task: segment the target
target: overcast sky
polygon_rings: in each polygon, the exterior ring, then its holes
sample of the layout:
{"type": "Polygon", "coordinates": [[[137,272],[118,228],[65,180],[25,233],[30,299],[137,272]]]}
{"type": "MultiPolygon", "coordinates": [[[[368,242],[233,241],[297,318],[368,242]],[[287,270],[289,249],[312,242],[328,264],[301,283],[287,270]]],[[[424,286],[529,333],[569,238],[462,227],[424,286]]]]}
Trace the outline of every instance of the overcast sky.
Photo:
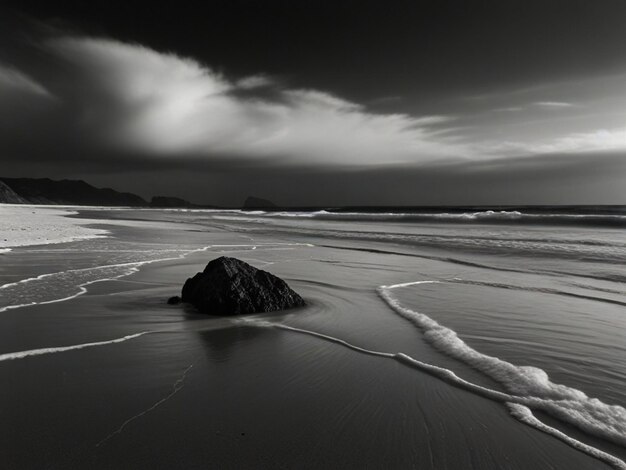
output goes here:
{"type": "Polygon", "coordinates": [[[199,203],[237,205],[250,193],[285,205],[580,204],[626,204],[626,2],[621,0],[427,1],[368,2],[362,1],[210,1],[200,10],[177,4],[145,7],[97,1],[37,4],[22,0],[0,12],[0,175],[84,179],[93,184],[143,194],[180,196],[199,203]]]}

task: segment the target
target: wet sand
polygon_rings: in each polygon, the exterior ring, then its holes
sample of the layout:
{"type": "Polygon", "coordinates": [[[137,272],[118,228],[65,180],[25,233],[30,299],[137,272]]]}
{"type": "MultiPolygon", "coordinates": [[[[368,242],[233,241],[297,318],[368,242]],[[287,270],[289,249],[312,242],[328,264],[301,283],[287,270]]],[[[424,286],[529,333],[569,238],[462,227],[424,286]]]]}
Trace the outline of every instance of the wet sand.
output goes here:
{"type": "MultiPolygon", "coordinates": [[[[394,360],[363,354],[336,343],[297,332],[242,324],[238,319],[204,317],[185,307],[165,305],[167,297],[177,294],[185,278],[202,269],[209,260],[226,252],[283,277],[310,305],[294,311],[251,316],[329,335],[368,349],[392,353],[402,352],[427,363],[452,368],[474,383],[498,388],[489,378],[430,347],[405,320],[392,312],[376,293],[376,286],[428,275],[430,271],[445,269],[440,262],[406,257],[316,246],[316,241],[280,235],[258,234],[245,241],[241,233],[230,233],[222,227],[196,233],[181,225],[178,233],[168,233],[164,243],[181,238],[215,247],[177,259],[146,264],[130,275],[86,286],[86,293],[66,301],[7,310],[0,317],[0,354],[102,342],[145,333],[124,341],[1,361],[0,420],[0,454],[6,468],[273,468],[566,469],[597,469],[610,467],[554,438],[512,418],[506,407],[394,360]],[[214,246],[238,243],[243,247],[214,246]]],[[[30,252],[29,266],[37,266],[37,253],[30,252]]],[[[111,228],[120,237],[134,229],[111,228]]],[[[359,249],[370,245],[358,242],[359,249]]]]}

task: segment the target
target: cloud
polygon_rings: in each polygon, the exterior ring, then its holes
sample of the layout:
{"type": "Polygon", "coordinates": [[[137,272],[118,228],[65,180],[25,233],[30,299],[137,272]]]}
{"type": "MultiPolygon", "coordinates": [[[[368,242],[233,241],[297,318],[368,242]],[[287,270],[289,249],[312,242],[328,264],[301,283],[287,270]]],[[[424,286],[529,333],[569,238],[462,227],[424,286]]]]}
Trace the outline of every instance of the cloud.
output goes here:
{"type": "Polygon", "coordinates": [[[287,165],[328,165],[361,166],[404,163],[414,163],[466,156],[468,150],[464,146],[437,137],[431,126],[450,118],[439,116],[414,117],[404,114],[375,114],[360,105],[322,91],[283,88],[264,75],[257,75],[233,81],[194,60],[169,53],[161,53],[143,46],[104,39],[66,37],[47,41],[47,49],[64,62],[63,72],[67,75],[54,90],[73,110],[72,115],[78,127],[101,145],[116,150],[166,157],[184,156],[201,159],[214,157],[274,161],[287,165]],[[255,93],[256,89],[268,89],[272,92],[255,93]]]}
{"type": "MultiPolygon", "coordinates": [[[[193,59],[111,39],[66,36],[47,39],[24,71],[0,64],[0,131],[0,149],[7,159],[22,160],[24,155],[40,160],[60,158],[100,167],[124,164],[128,167],[147,165],[163,167],[184,163],[217,168],[261,167],[340,168],[422,167],[426,165],[481,161],[553,153],[573,153],[626,150],[626,130],[603,123],[571,131],[569,118],[580,108],[567,101],[540,101],[538,96],[527,96],[522,107],[519,98],[499,101],[500,109],[486,102],[484,115],[415,115],[375,112],[365,106],[320,90],[289,88],[264,73],[232,79],[193,59]],[[564,109],[547,125],[543,108],[564,109]]],[[[543,96],[557,96],[540,89],[543,96]]]]}
{"type": "Polygon", "coordinates": [[[626,151],[626,128],[621,129],[600,129],[589,132],[574,133],[549,141],[534,144],[528,148],[533,153],[576,153],[589,152],[626,151]]]}
{"type": "Polygon", "coordinates": [[[504,156],[510,155],[515,156],[557,154],[589,154],[595,152],[626,152],[626,128],[619,129],[599,129],[587,132],[572,133],[549,139],[529,142],[505,141],[477,144],[476,149],[486,153],[504,156]]]}
{"type": "Polygon", "coordinates": [[[252,75],[254,76],[245,77],[237,81],[236,84],[237,87],[243,89],[252,89],[272,86],[274,83],[270,78],[264,75],[252,75]]]}
{"type": "Polygon", "coordinates": [[[48,90],[29,76],[13,67],[6,65],[0,64],[0,93],[3,92],[12,93],[16,91],[47,97],[51,96],[48,90]]]}
{"type": "Polygon", "coordinates": [[[540,108],[549,109],[570,108],[576,105],[566,102],[548,101],[538,101],[525,106],[511,106],[493,109],[494,112],[517,112],[521,111],[528,110],[531,106],[540,108]]]}
{"type": "Polygon", "coordinates": [[[551,101],[541,101],[533,103],[533,105],[545,108],[566,108],[574,106],[572,103],[563,102],[551,101]]]}
{"type": "Polygon", "coordinates": [[[519,106],[509,106],[511,107],[499,108],[493,109],[494,112],[508,112],[506,113],[513,112],[518,112],[523,110],[526,108],[519,106]]]}

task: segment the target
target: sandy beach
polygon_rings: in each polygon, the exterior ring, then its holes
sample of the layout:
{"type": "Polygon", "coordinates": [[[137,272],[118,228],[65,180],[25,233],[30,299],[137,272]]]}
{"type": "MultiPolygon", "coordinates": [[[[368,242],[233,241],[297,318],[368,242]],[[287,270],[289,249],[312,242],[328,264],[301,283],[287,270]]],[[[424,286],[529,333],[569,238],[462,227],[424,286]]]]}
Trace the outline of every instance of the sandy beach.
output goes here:
{"type": "MultiPolygon", "coordinates": [[[[537,410],[536,417],[587,448],[577,448],[565,439],[514,418],[505,404],[390,356],[401,353],[429,365],[450,371],[469,383],[499,393],[512,393],[504,384],[437,347],[418,328],[387,305],[377,289],[408,282],[486,278],[485,269],[448,262],[434,251],[402,244],[345,237],[340,240],[264,224],[208,217],[204,214],[160,211],[85,211],[78,217],[99,218],[109,238],[13,248],[0,256],[3,310],[0,319],[0,374],[2,378],[0,442],[5,468],[258,468],[583,469],[618,468],[626,453],[623,446],[537,410]],[[208,261],[226,253],[284,278],[308,303],[306,308],[242,318],[212,318],[195,313],[192,307],[168,306],[164,300],[178,293],[186,278],[203,269],[208,261]],[[5,308],[28,303],[28,292],[37,297],[37,305],[5,308]],[[22,280],[59,272],[63,273],[11,285],[22,280]],[[387,354],[369,354],[356,348],[387,354]]],[[[405,306],[416,302],[474,346],[481,343],[460,316],[437,314],[433,304],[446,311],[467,305],[466,316],[471,315],[476,286],[447,284],[445,289],[432,283],[396,295],[405,306]]],[[[514,345],[507,353],[495,354],[497,343],[480,351],[516,361],[514,345]]],[[[599,384],[605,402],[617,404],[618,396],[599,384]]],[[[577,385],[562,366],[556,379],[577,385]]],[[[622,306],[603,303],[609,317],[622,306]]],[[[521,356],[530,343],[519,340],[521,356]]],[[[532,274],[517,273],[521,284],[532,274]]],[[[534,338],[534,348],[541,348],[541,338],[534,338]]],[[[595,397],[599,391],[579,386],[595,397]]],[[[474,327],[485,319],[471,317],[474,327]]]]}

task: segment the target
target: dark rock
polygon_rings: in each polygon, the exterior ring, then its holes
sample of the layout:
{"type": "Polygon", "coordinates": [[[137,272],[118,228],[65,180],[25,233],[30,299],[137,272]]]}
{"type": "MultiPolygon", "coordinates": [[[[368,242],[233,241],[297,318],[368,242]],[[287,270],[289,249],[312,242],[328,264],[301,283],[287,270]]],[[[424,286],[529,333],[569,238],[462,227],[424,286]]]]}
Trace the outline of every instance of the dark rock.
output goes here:
{"type": "Polygon", "coordinates": [[[192,278],[187,279],[182,290],[182,301],[193,304],[200,312],[215,315],[234,315],[251,313],[276,311],[305,305],[305,301],[281,279],[268,272],[256,268],[238,259],[227,257],[221,257],[210,261],[202,273],[198,273],[192,278]]]}
{"type": "Polygon", "coordinates": [[[266,199],[258,198],[259,197],[249,196],[245,201],[243,207],[245,209],[275,209],[277,206],[272,202],[266,199]]]}
{"type": "Polygon", "coordinates": [[[172,305],[177,305],[181,303],[182,301],[181,297],[179,296],[172,296],[174,297],[170,297],[167,301],[167,304],[172,305]]]}

